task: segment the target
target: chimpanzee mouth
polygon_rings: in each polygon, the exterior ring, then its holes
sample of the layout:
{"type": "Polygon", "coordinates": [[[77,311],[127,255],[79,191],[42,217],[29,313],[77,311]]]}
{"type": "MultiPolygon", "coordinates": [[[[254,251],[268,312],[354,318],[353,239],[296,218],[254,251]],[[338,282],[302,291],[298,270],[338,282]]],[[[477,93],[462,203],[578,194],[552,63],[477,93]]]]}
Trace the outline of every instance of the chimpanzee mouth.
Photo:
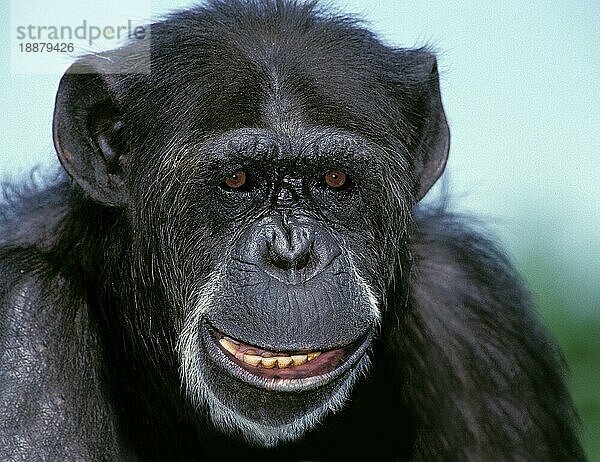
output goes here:
{"type": "Polygon", "coordinates": [[[370,333],[340,349],[323,350],[273,351],[247,344],[209,327],[207,331],[207,345],[209,353],[216,362],[234,377],[257,387],[286,392],[303,391],[318,388],[330,382],[352,368],[364,355],[370,343],[372,337],[370,333]]]}

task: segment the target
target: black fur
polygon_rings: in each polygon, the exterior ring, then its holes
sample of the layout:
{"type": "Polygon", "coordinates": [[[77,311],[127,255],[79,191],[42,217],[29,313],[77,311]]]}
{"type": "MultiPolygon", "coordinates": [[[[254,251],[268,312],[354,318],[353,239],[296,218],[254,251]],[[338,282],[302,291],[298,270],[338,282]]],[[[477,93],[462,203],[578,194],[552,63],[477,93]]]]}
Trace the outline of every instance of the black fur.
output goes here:
{"type": "MultiPolygon", "coordinates": [[[[560,354],[535,317],[534,306],[518,275],[496,245],[472,224],[442,207],[431,210],[416,204],[443,170],[448,147],[447,128],[439,96],[435,58],[426,50],[388,49],[354,19],[326,14],[315,5],[283,1],[217,1],[176,14],[152,26],[152,74],[104,75],[105,56],[87,57],[76,64],[97,72],[65,75],[58,93],[55,120],[56,149],[67,172],[39,186],[6,186],[0,233],[0,460],[363,460],[369,452],[374,460],[584,460],[576,432],[576,415],[563,381],[560,354]],[[338,348],[369,333],[376,335],[355,374],[364,373],[347,393],[344,409],[331,412],[326,409],[354,372],[311,392],[278,393],[232,380],[199,352],[194,365],[201,365],[203,398],[194,394],[195,370],[182,365],[182,332],[200,329],[188,320],[204,301],[197,290],[214,288],[205,318],[214,326],[270,348],[288,351],[303,347],[338,348]],[[314,284],[313,295],[296,317],[253,303],[253,291],[238,307],[227,297],[242,281],[224,279],[217,288],[210,285],[210,275],[260,244],[263,228],[277,235],[280,225],[269,220],[280,213],[290,234],[296,229],[317,235],[313,244],[339,242],[341,255],[332,265],[355,264],[359,280],[347,277],[344,265],[314,284]],[[331,192],[319,185],[299,183],[298,171],[309,176],[320,163],[353,172],[354,183],[347,191],[331,192]],[[222,191],[230,150],[257,167],[254,190],[241,192],[222,191]],[[214,424],[218,402],[231,409],[234,417],[261,421],[263,436],[253,440],[249,426],[214,424]],[[377,299],[381,321],[367,318],[366,286],[377,299]],[[354,302],[315,300],[323,287],[354,302]],[[285,427],[300,416],[317,410],[316,418],[302,426],[285,427]],[[272,324],[247,326],[263,311],[272,324]],[[326,313],[321,330],[313,318],[326,313]],[[276,195],[258,199],[263,189],[276,195]]],[[[133,45],[113,55],[114,59],[136,59],[133,45]]],[[[269,288],[265,305],[282,295],[269,288]]],[[[260,273],[250,272],[251,288],[260,273]]],[[[318,247],[310,258],[324,258],[318,247]]]]}

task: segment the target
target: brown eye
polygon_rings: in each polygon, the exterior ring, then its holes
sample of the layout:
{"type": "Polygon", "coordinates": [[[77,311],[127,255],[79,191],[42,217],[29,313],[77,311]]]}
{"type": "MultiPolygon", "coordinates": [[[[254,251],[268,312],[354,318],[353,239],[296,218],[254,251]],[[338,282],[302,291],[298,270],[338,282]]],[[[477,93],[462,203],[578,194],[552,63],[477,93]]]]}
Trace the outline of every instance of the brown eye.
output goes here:
{"type": "Polygon", "coordinates": [[[246,182],[246,173],[242,170],[237,171],[237,172],[230,176],[225,180],[225,184],[230,188],[237,189],[243,187],[246,182]]]}
{"type": "Polygon", "coordinates": [[[325,181],[328,186],[332,188],[340,188],[345,185],[346,181],[346,175],[344,172],[337,170],[333,170],[325,174],[325,181]]]}

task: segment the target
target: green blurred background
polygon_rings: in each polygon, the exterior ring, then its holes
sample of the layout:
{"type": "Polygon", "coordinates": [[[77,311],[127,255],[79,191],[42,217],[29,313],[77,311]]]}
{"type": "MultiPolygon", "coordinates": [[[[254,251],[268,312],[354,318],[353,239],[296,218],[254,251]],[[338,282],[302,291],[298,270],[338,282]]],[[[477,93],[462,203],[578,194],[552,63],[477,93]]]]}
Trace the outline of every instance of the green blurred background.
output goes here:
{"type": "MultiPolygon", "coordinates": [[[[384,1],[338,0],[330,3],[341,11],[359,13],[386,42],[399,46],[431,45],[438,51],[444,101],[452,133],[452,145],[448,170],[450,190],[457,208],[483,217],[504,242],[539,302],[540,314],[561,345],[570,370],[569,384],[583,421],[583,440],[590,460],[600,462],[600,226],[600,1],[590,0],[480,2],[476,0],[454,1],[384,1]]],[[[0,174],[18,177],[35,165],[54,165],[50,128],[53,98],[60,75],[41,66],[34,75],[12,73],[8,50],[12,40],[9,1],[0,0],[0,174]]],[[[156,17],[169,10],[192,4],[184,0],[138,0],[134,2],[74,0],[17,0],[27,14],[46,16],[62,23],[123,21],[131,16],[142,22],[147,11],[156,17]]]]}

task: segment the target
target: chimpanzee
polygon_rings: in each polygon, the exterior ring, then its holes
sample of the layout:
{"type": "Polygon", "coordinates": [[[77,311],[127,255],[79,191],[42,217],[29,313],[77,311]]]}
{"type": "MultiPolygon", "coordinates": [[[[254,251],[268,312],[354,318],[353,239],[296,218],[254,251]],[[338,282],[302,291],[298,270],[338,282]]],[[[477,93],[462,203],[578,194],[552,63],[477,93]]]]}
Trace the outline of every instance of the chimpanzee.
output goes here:
{"type": "Polygon", "coordinates": [[[382,43],[356,19],[332,13],[313,2],[286,0],[212,0],[151,25],[151,72],[113,72],[143,58],[134,38],[120,49],[79,58],[59,84],[54,117],[54,144],[65,173],[39,184],[6,187],[0,238],[0,459],[36,461],[175,460],[345,461],[358,460],[522,461],[584,460],[577,436],[577,418],[563,380],[560,353],[536,319],[530,294],[492,238],[445,207],[419,204],[445,168],[450,136],[440,97],[436,59],[429,50],[393,48],[382,43]]]}

